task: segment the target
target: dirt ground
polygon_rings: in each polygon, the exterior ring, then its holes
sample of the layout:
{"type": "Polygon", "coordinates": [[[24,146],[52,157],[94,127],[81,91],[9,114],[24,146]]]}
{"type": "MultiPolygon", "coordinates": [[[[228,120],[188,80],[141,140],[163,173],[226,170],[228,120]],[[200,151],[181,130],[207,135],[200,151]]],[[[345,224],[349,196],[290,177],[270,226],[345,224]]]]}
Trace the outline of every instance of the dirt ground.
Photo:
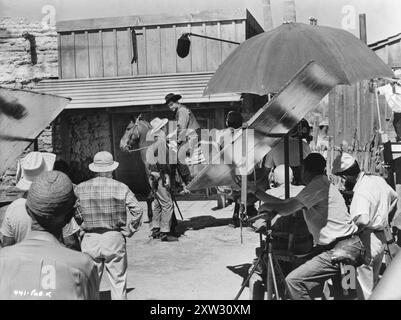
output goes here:
{"type": "MultiPolygon", "coordinates": [[[[259,244],[259,236],[247,228],[243,228],[243,241],[241,245],[240,228],[234,228],[228,225],[231,221],[233,205],[215,211],[217,201],[178,201],[179,205],[185,221],[181,221],[177,212],[178,225],[177,230],[183,233],[178,242],[163,242],[159,240],[150,238],[150,224],[144,223],[139,231],[127,241],[128,261],[128,299],[149,299],[153,300],[166,299],[180,300],[193,299],[197,300],[214,299],[232,300],[237,293],[255,255],[255,249],[259,244]]],[[[101,284],[101,299],[109,299],[108,282],[105,272],[101,284]]],[[[248,287],[246,288],[239,299],[248,299],[249,295],[248,287]]],[[[146,211],[146,203],[141,203],[146,211]]],[[[144,222],[148,216],[144,213],[144,222]]]]}

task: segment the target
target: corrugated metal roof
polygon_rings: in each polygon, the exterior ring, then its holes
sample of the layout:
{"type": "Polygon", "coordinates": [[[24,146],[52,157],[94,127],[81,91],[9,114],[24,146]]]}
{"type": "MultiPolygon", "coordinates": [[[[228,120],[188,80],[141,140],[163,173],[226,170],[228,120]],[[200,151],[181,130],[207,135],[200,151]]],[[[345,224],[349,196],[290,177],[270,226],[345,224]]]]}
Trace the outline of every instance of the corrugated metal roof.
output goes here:
{"type": "Polygon", "coordinates": [[[182,95],[182,103],[220,102],[240,101],[240,94],[221,94],[210,96],[203,96],[203,91],[214,72],[203,72],[201,73],[190,73],[123,77],[80,79],[68,79],[44,80],[38,83],[34,90],[40,92],[49,93],[61,96],[72,98],[71,102],[65,109],[99,108],[165,104],[165,95],[171,92],[182,95]]]}

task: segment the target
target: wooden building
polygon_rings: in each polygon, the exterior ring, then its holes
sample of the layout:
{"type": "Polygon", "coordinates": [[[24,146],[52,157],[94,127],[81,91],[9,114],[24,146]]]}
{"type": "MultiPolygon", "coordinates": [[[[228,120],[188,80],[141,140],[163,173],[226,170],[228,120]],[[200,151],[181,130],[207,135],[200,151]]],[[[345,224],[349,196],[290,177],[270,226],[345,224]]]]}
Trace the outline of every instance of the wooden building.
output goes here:
{"type": "Polygon", "coordinates": [[[190,52],[186,58],[180,58],[176,53],[177,40],[184,33],[189,32],[237,42],[241,42],[264,31],[250,13],[246,9],[220,12],[203,12],[179,16],[154,15],[67,21],[57,23],[59,62],[59,79],[41,81],[34,90],[70,97],[72,101],[53,125],[53,143],[58,156],[71,164],[73,182],[79,182],[88,178],[90,174],[87,167],[96,151],[109,150],[121,164],[115,174],[117,179],[126,183],[137,193],[147,193],[143,188],[145,177],[139,154],[129,154],[119,151],[119,141],[131,118],[141,113],[148,119],[158,116],[172,119],[172,115],[164,103],[164,96],[170,92],[179,93],[184,97],[180,100],[192,110],[203,128],[223,128],[225,116],[228,111],[241,108],[241,97],[237,94],[226,94],[211,96],[203,96],[203,89],[217,68],[237,45],[192,36],[190,52]]]}
{"type": "MultiPolygon", "coordinates": [[[[381,127],[382,131],[388,135],[389,139],[394,140],[395,134],[392,123],[392,112],[385,100],[384,96],[378,95],[379,105],[377,109],[376,98],[370,87],[369,79],[349,86],[345,85],[337,86],[329,95],[329,103],[328,107],[329,117],[329,135],[333,137],[335,146],[340,146],[344,141],[350,145],[356,140],[359,144],[359,149],[365,149],[367,145],[371,142],[374,132],[381,127]]],[[[372,50],[376,52],[378,56],[392,68],[401,68],[401,33],[396,35],[369,45],[372,50]]]]}

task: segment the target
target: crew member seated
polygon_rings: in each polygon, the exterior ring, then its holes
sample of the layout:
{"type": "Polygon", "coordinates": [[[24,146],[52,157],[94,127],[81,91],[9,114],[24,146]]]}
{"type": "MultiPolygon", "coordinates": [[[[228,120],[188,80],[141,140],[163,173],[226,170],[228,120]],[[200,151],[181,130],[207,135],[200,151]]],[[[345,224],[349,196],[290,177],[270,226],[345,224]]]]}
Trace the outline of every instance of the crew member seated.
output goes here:
{"type": "Polygon", "coordinates": [[[356,234],[358,229],[347,209],[343,198],[338,190],[329,180],[325,173],[326,161],[320,153],[311,153],[304,159],[302,171],[302,178],[306,186],[297,196],[283,200],[265,193],[260,190],[255,190],[257,196],[264,200],[264,204],[260,207],[259,212],[272,211],[283,216],[287,216],[302,209],[306,223],[310,233],[312,234],[315,247],[313,257],[287,275],[286,281],[290,297],[295,300],[309,300],[314,298],[316,293],[321,297],[323,293],[323,286],[326,280],[337,277],[340,273],[340,267],[333,256],[338,248],[352,248],[355,257],[354,261],[361,261],[364,248],[362,242],[356,234]]]}
{"type": "MultiPolygon", "coordinates": [[[[301,210],[297,212],[294,212],[294,216],[280,216],[280,214],[276,215],[274,222],[272,220],[272,230],[277,232],[273,239],[273,249],[284,250],[290,249],[295,254],[303,254],[308,253],[312,249],[313,243],[301,210]],[[294,243],[289,243],[289,237],[291,233],[294,237],[292,241],[294,243]]],[[[266,191],[267,194],[281,199],[285,199],[285,165],[280,165],[273,170],[272,177],[272,183],[271,188],[266,191]]],[[[304,188],[304,186],[297,186],[290,183],[290,195],[295,196],[301,192],[304,188]]],[[[293,178],[292,168],[289,168],[289,181],[292,182],[293,178]]]]}

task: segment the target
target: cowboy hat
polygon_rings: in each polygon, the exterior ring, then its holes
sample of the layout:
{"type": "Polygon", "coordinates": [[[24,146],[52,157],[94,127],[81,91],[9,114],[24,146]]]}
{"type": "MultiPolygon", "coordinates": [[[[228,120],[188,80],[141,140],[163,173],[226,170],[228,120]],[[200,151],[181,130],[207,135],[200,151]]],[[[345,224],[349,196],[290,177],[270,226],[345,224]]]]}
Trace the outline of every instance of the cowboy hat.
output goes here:
{"type": "Polygon", "coordinates": [[[99,173],[106,172],[110,172],[115,170],[119,166],[119,162],[114,161],[113,158],[112,154],[106,151],[103,151],[96,153],[91,164],[89,164],[89,169],[93,172],[99,173]]]}
{"type": "Polygon", "coordinates": [[[165,96],[166,103],[165,101],[166,105],[167,104],[171,101],[176,102],[182,98],[182,96],[178,94],[170,93],[165,96]]]}
{"type": "Polygon", "coordinates": [[[16,187],[22,190],[28,190],[30,187],[34,179],[42,173],[44,172],[53,170],[54,162],[55,164],[56,155],[52,153],[40,152],[30,152],[19,162],[17,172],[20,172],[22,178],[17,182],[16,187]]]}
{"type": "Polygon", "coordinates": [[[153,134],[160,130],[162,128],[168,123],[168,119],[166,118],[161,119],[157,117],[150,122],[150,124],[152,127],[152,129],[150,133],[153,134]]]}

